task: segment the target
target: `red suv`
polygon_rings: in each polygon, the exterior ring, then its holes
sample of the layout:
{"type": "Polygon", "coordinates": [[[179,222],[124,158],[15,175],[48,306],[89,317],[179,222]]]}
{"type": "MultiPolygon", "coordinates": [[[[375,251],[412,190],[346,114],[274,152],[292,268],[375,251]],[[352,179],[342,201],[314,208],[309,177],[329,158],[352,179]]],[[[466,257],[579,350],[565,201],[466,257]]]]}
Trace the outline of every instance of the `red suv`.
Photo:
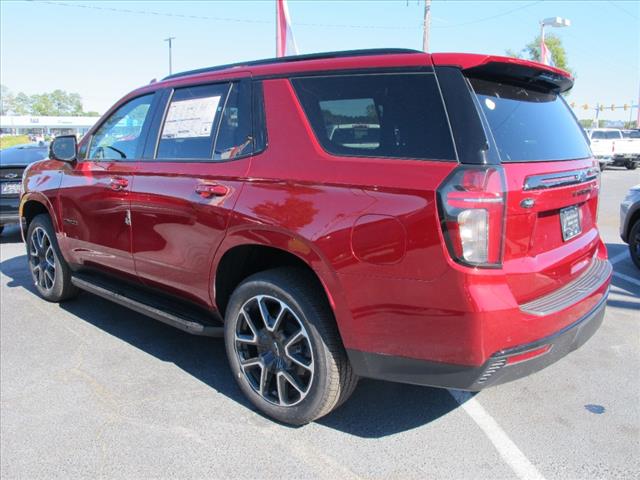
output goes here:
{"type": "Polygon", "coordinates": [[[231,369],[243,392],[261,411],[285,423],[304,424],[330,412],[350,396],[359,376],[474,391],[521,377],[547,366],[583,344],[601,325],[612,270],[596,226],[599,175],[584,134],[561,95],[573,85],[569,74],[555,68],[511,58],[466,54],[428,54],[407,50],[370,50],[300,56],[222,66],[177,74],[135,90],[116,104],[78,144],[73,137],[58,137],[51,146],[50,159],[34,164],[24,174],[20,212],[29,265],[38,291],[47,301],[67,301],[81,289],[107,298],[195,335],[224,336],[231,369]]]}

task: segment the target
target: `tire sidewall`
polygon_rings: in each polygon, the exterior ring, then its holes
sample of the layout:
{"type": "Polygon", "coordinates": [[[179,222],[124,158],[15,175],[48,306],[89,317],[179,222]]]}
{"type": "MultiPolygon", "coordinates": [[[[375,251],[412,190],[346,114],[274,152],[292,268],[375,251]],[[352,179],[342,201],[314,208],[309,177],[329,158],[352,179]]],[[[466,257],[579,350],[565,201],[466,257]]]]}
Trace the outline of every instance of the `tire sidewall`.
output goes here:
{"type": "Polygon", "coordinates": [[[30,275],[39,294],[46,300],[55,302],[62,298],[64,289],[64,274],[66,265],[63,265],[62,258],[58,245],[56,236],[50,218],[46,215],[37,215],[31,222],[28,227],[26,242],[27,258],[30,275]],[[49,290],[44,290],[38,285],[33,273],[31,266],[30,255],[30,245],[32,233],[38,227],[42,227],[49,237],[54,254],[55,275],[53,287],[49,290]]]}
{"type": "Polygon", "coordinates": [[[232,373],[242,391],[257,408],[266,414],[282,422],[290,424],[305,424],[312,420],[321,409],[325,402],[328,386],[328,368],[332,361],[327,348],[313,320],[316,315],[320,314],[314,306],[306,302],[304,298],[295,298],[280,286],[268,280],[254,279],[248,279],[237,288],[231,298],[226,311],[225,326],[225,345],[232,373]],[[240,310],[247,300],[258,295],[269,295],[287,304],[298,317],[306,330],[313,350],[314,372],[312,383],[309,393],[300,403],[289,407],[280,407],[265,400],[253,389],[242,371],[235,349],[235,331],[240,310]]]}
{"type": "Polygon", "coordinates": [[[633,243],[636,241],[634,240],[640,233],[640,221],[636,221],[629,233],[629,238],[628,236],[629,244],[629,249],[631,258],[636,267],[640,269],[640,258],[638,255],[638,245],[633,243]]]}

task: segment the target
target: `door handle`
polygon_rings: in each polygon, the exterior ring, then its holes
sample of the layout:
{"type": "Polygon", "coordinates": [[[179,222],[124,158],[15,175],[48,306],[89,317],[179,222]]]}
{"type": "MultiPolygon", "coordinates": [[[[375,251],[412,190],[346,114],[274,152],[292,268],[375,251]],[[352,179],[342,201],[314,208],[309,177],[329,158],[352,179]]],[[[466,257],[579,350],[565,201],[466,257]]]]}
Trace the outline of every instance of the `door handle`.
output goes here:
{"type": "Polygon", "coordinates": [[[201,184],[196,186],[195,190],[197,194],[203,197],[203,198],[220,197],[227,195],[229,191],[228,187],[218,184],[201,184]]]}
{"type": "Polygon", "coordinates": [[[111,189],[115,191],[119,191],[123,190],[127,187],[129,182],[126,178],[120,177],[111,177],[109,181],[109,185],[111,189]]]}

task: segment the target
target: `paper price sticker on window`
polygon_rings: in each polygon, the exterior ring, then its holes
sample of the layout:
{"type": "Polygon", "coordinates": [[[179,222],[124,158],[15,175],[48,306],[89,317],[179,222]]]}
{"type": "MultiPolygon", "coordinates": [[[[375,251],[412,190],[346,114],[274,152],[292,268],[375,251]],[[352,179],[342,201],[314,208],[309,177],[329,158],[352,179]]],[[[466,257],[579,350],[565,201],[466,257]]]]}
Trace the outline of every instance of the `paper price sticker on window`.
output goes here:
{"type": "Polygon", "coordinates": [[[202,137],[207,137],[211,135],[211,131],[221,96],[208,97],[176,101],[172,102],[168,111],[162,134],[162,139],[172,139],[202,137]]]}

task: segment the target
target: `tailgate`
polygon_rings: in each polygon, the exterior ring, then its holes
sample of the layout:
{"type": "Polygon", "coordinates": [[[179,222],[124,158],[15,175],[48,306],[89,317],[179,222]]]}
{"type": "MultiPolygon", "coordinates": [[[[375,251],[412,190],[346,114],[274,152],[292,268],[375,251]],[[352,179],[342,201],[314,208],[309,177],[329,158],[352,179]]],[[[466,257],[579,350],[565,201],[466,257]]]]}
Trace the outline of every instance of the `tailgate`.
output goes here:
{"type": "Polygon", "coordinates": [[[489,72],[484,71],[468,72],[469,81],[474,91],[493,148],[497,150],[504,174],[506,186],[506,198],[503,267],[509,286],[519,304],[528,302],[566,285],[581,275],[589,266],[600,244],[596,223],[597,201],[599,190],[599,174],[584,133],[558,90],[545,85],[529,83],[525,77],[511,78],[507,75],[496,76],[496,68],[489,72]]]}
{"type": "Polygon", "coordinates": [[[505,164],[504,168],[507,185],[507,202],[505,236],[504,266],[509,286],[519,303],[526,302],[562,287],[584,272],[597,252],[599,240],[596,222],[599,181],[597,170],[593,168],[591,160],[560,162],[545,162],[529,164],[505,164]]]}

